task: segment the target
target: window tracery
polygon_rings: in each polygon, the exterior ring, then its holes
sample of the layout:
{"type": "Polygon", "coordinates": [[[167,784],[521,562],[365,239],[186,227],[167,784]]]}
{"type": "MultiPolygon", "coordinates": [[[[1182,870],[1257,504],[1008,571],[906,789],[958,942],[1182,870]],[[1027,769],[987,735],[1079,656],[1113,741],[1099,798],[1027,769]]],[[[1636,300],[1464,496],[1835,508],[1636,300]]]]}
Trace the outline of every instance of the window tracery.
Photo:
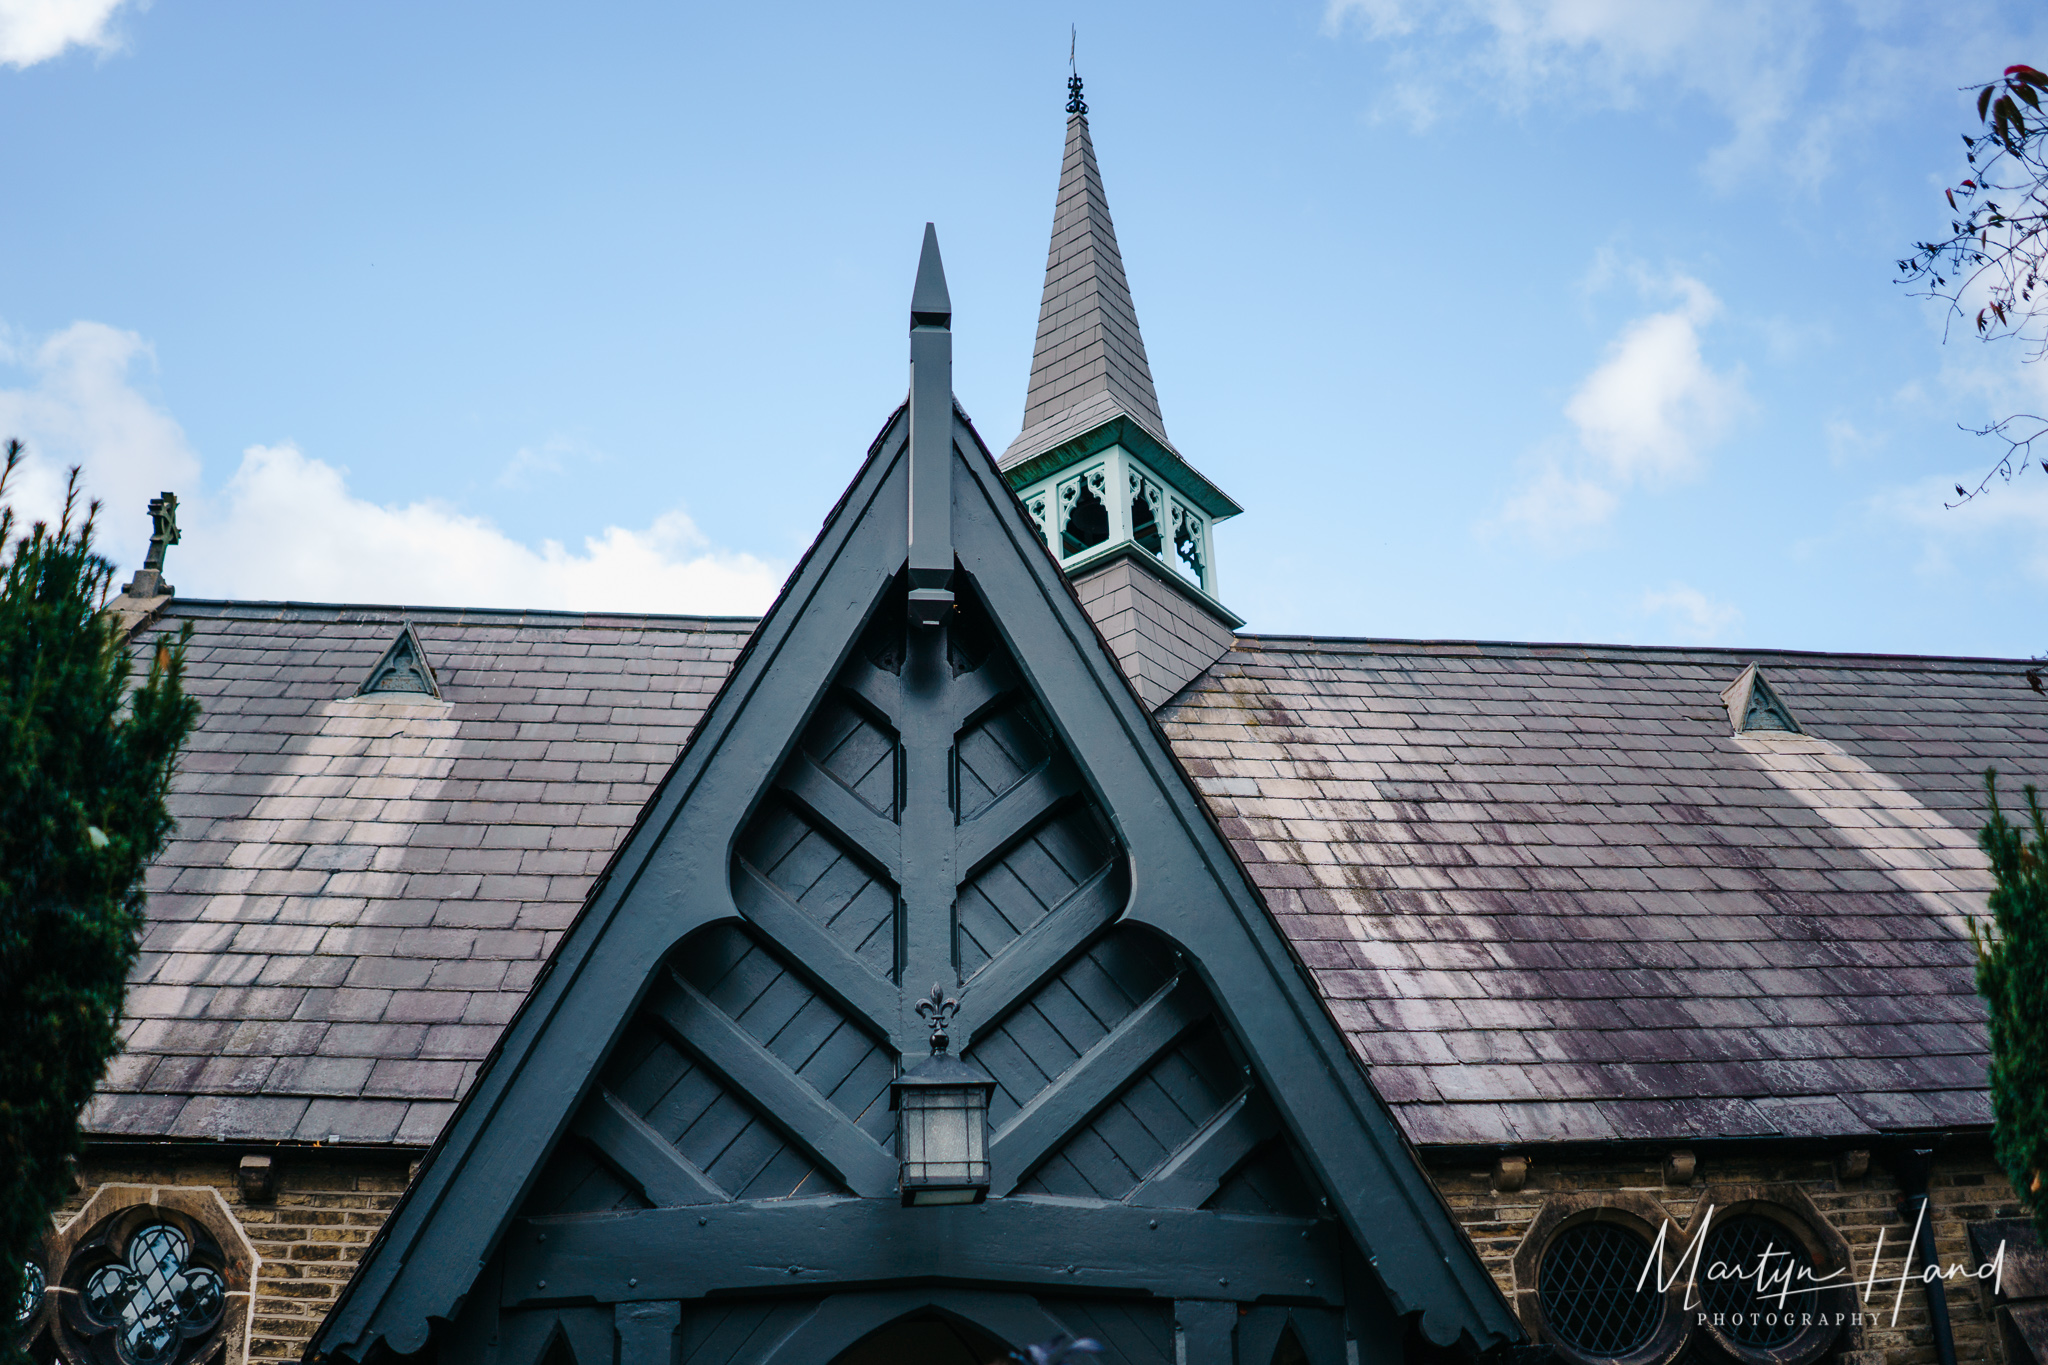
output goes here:
{"type": "Polygon", "coordinates": [[[1182,572],[1206,590],[1208,586],[1208,572],[1205,523],[1200,515],[1175,498],[1172,502],[1172,530],[1175,554],[1182,572]]]}
{"type": "Polygon", "coordinates": [[[1096,467],[1060,484],[1057,492],[1061,530],[1060,555],[1062,559],[1070,558],[1106,541],[1109,534],[1106,472],[1103,466],[1096,467]]]}
{"type": "Polygon", "coordinates": [[[1157,557],[1164,557],[1164,553],[1161,525],[1163,518],[1162,494],[1157,484],[1133,470],[1128,476],[1131,501],[1131,537],[1135,543],[1157,557]]]}
{"type": "MultiPolygon", "coordinates": [[[[254,1266],[245,1244],[228,1251],[209,1227],[217,1211],[203,1207],[209,1200],[191,1192],[107,1186],[48,1247],[52,1311],[48,1324],[60,1357],[70,1365],[188,1365],[216,1354],[225,1336],[240,1342],[248,1324],[248,1280],[254,1266]],[[141,1202],[154,1193],[160,1202],[141,1202]]],[[[226,1235],[238,1235],[229,1217],[226,1235]]]]}

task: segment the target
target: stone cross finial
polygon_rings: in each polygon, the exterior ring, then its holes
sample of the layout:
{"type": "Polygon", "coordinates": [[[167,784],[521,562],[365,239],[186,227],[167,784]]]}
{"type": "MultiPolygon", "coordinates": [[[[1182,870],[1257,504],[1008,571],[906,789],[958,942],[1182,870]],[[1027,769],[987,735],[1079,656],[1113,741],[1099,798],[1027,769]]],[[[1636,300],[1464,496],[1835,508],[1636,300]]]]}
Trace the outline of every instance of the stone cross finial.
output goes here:
{"type": "Polygon", "coordinates": [[[181,533],[176,520],[178,498],[174,492],[165,491],[149,503],[148,508],[152,523],[152,534],[143,565],[122,589],[122,594],[132,599],[174,595],[175,589],[162,578],[167,547],[180,543],[181,533]]]}

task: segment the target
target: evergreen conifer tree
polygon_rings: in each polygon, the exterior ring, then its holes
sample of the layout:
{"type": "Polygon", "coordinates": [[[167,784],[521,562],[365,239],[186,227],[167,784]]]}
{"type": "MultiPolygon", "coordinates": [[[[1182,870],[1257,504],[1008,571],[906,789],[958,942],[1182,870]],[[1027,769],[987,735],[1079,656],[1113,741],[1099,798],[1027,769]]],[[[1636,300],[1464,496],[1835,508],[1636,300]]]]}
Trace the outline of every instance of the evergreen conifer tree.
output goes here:
{"type": "MultiPolygon", "coordinates": [[[[13,509],[0,505],[0,1306],[8,1331],[0,1339],[0,1353],[14,1358],[12,1326],[23,1299],[24,1269],[67,1186],[67,1165],[80,1148],[78,1117],[119,1045],[118,1021],[144,918],[143,870],[173,829],[164,801],[175,755],[197,719],[197,705],[182,688],[184,640],[160,639],[139,678],[118,625],[102,611],[114,569],[92,549],[96,503],[79,519],[76,469],[72,470],[62,517],[54,528],[40,522],[17,538],[13,509]]],[[[21,459],[21,443],[9,441],[0,478],[0,498],[21,459]]]]}
{"type": "Polygon", "coordinates": [[[2024,787],[2032,834],[2006,820],[1998,804],[1995,769],[1985,773],[1992,815],[1979,840],[1990,860],[1995,881],[1989,900],[1992,924],[1981,933],[1974,921],[1969,928],[1978,954],[1977,985],[1988,1006],[1991,1047],[1990,1075],[1996,1156],[2044,1240],[2048,1242],[2048,830],[2035,786],[2024,787]]]}

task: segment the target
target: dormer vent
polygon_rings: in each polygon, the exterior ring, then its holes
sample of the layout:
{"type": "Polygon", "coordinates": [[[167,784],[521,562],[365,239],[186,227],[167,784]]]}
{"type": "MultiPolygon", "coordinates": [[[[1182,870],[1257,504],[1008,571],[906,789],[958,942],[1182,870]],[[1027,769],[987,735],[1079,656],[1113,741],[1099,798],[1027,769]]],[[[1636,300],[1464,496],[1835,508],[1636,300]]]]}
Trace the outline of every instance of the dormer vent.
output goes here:
{"type": "Polygon", "coordinates": [[[418,696],[441,700],[436,678],[414,629],[409,622],[402,625],[400,633],[368,675],[356,695],[418,696]]]}
{"type": "Polygon", "coordinates": [[[1804,733],[1788,707],[1770,686],[1756,664],[1751,663],[1721,695],[1735,732],[1772,732],[1798,734],[1804,733]]]}

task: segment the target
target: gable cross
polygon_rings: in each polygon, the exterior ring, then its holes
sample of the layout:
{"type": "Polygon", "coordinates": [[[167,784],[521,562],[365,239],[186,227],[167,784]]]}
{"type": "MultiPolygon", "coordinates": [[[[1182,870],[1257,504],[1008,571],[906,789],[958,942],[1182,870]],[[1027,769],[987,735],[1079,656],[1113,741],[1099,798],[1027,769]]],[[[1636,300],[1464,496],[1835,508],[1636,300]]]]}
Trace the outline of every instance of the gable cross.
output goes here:
{"type": "Polygon", "coordinates": [[[176,518],[178,499],[174,492],[166,490],[149,502],[148,509],[152,524],[152,532],[143,565],[122,589],[122,594],[132,600],[176,594],[174,587],[163,580],[163,570],[167,547],[180,543],[181,535],[176,518]]]}

